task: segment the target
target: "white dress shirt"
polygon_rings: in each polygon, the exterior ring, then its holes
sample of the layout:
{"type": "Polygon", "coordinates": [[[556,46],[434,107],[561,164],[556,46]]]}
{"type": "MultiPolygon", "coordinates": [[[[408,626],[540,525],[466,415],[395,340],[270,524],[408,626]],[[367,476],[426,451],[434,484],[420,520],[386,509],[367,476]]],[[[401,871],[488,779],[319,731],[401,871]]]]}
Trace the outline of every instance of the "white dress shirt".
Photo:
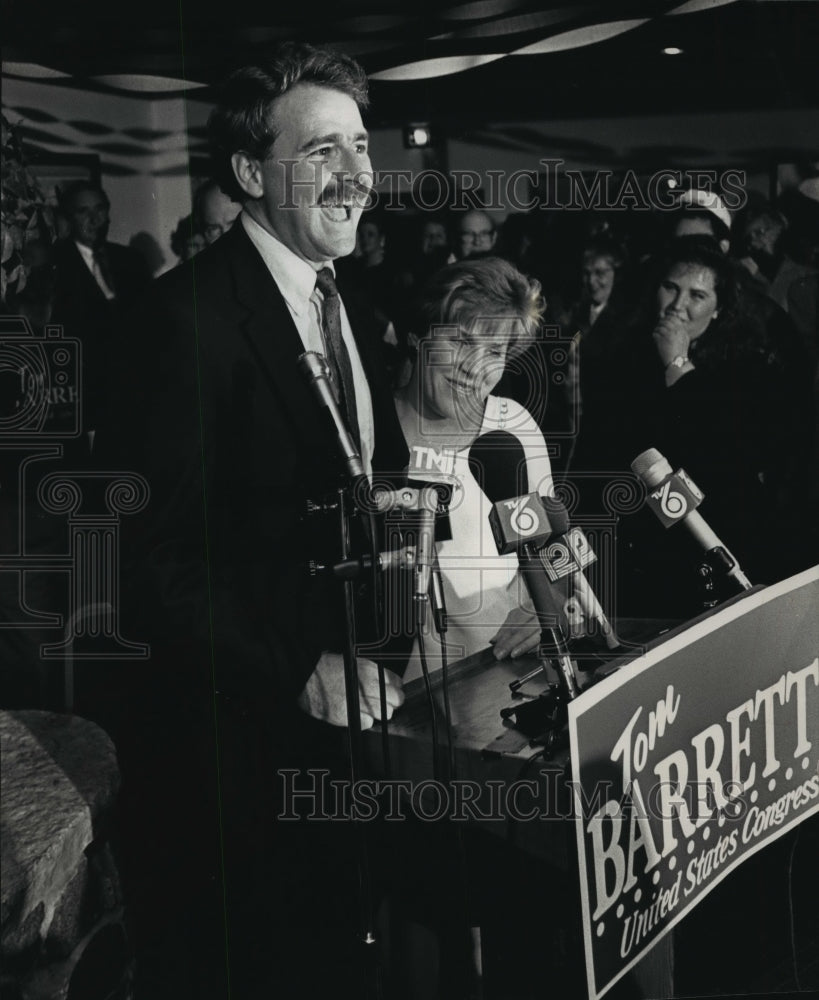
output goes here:
{"type": "MultiPolygon", "coordinates": [[[[313,265],[303,260],[256,222],[247,212],[242,211],[241,221],[247,234],[258,251],[280,290],[306,350],[326,354],[322,329],[322,294],[315,286],[317,270],[326,266],[334,271],[332,262],[313,265]]],[[[374,444],[374,427],[372,403],[369,387],[344,305],[340,298],[341,333],[349,355],[353,378],[363,464],[367,473],[371,475],[374,444]]],[[[293,378],[300,377],[294,369],[293,378]]]]}
{"type": "Polygon", "coordinates": [[[592,327],[604,309],[607,303],[595,304],[591,302],[589,310],[589,325],[592,327]]]}
{"type": "Polygon", "coordinates": [[[100,289],[108,300],[115,299],[115,292],[108,286],[103,277],[98,264],[95,258],[93,249],[75,240],[75,244],[82,258],[95,280],[100,289]]]}

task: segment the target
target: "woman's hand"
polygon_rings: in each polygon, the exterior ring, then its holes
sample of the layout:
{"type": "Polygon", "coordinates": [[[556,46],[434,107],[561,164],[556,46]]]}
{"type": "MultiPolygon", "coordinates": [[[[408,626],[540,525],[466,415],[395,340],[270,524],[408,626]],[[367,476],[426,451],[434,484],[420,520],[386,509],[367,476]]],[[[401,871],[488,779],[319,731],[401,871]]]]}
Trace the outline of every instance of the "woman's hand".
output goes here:
{"type": "Polygon", "coordinates": [[[687,357],[691,342],[686,321],[677,315],[669,313],[661,316],[654,329],[652,336],[661,361],[665,368],[675,357],[680,356],[687,357]]]}
{"type": "Polygon", "coordinates": [[[681,377],[694,369],[694,365],[688,358],[691,341],[688,323],[678,315],[670,313],[662,315],[653,331],[653,338],[662,364],[664,368],[665,383],[668,388],[674,385],[681,377]],[[686,358],[684,364],[680,367],[670,365],[671,360],[678,357],[686,358]]]}
{"type": "Polygon", "coordinates": [[[539,645],[541,630],[535,614],[522,608],[515,608],[509,612],[504,623],[495,635],[488,641],[494,648],[495,659],[515,658],[536,649],[539,645]]]}

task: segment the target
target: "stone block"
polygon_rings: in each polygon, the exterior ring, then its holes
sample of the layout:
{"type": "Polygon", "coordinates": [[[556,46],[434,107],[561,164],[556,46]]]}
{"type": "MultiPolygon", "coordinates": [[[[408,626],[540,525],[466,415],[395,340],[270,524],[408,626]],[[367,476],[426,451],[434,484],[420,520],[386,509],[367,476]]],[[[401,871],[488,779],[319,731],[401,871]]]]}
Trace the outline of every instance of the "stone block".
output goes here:
{"type": "Polygon", "coordinates": [[[45,904],[41,902],[23,918],[19,920],[11,919],[3,926],[0,936],[0,952],[5,968],[13,964],[17,966],[30,961],[40,946],[40,930],[43,922],[45,911],[45,904]]]}
{"type": "Polygon", "coordinates": [[[50,957],[64,957],[70,954],[93,920],[90,912],[91,878],[87,860],[84,856],[73,878],[69,881],[55,905],[53,917],[45,932],[44,951],[50,957]]]}
{"type": "Polygon", "coordinates": [[[65,891],[85,862],[84,853],[113,805],[120,781],[114,746],[102,729],[84,719],[36,711],[0,712],[0,764],[2,768],[3,795],[0,804],[0,879],[0,925],[4,939],[19,941],[22,926],[30,928],[31,914],[43,903],[43,917],[49,923],[65,891]]]}

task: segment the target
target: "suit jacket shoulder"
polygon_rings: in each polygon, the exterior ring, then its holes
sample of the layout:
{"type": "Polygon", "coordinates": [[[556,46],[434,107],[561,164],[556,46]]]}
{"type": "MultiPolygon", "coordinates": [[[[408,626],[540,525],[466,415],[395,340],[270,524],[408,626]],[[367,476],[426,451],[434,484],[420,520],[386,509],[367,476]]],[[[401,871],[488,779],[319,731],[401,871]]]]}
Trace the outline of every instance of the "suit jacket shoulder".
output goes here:
{"type": "MultiPolygon", "coordinates": [[[[296,368],[303,345],[283,297],[255,248],[241,227],[235,227],[212,246],[158,280],[133,313],[123,344],[123,366],[115,407],[130,409],[130,428],[120,434],[114,420],[100,437],[115,448],[126,439],[135,458],[131,467],[147,476],[152,501],[131,551],[141,569],[132,576],[141,593],[155,593],[156,616],[166,630],[206,638],[207,604],[212,606],[216,667],[223,689],[297,694],[324,649],[339,649],[339,621],[333,581],[308,575],[307,560],[335,558],[336,519],[305,518],[306,500],[324,500],[339,487],[344,468],[325,412],[296,368]]],[[[377,455],[389,472],[406,466],[406,450],[388,390],[364,343],[361,351],[373,393],[377,455]]]]}
{"type": "MultiPolygon", "coordinates": [[[[294,434],[306,445],[328,440],[328,430],[310,389],[298,373],[297,359],[305,349],[286,304],[269,271],[241,225],[236,225],[213,245],[155,282],[154,299],[159,312],[173,319],[172,337],[194,329],[203,377],[224,378],[232,363],[239,362],[244,375],[265,385],[290,422],[294,434]]],[[[372,395],[376,436],[374,461],[377,469],[392,471],[405,467],[407,459],[406,446],[394,410],[393,397],[382,359],[371,305],[341,283],[340,289],[372,395]]]]}

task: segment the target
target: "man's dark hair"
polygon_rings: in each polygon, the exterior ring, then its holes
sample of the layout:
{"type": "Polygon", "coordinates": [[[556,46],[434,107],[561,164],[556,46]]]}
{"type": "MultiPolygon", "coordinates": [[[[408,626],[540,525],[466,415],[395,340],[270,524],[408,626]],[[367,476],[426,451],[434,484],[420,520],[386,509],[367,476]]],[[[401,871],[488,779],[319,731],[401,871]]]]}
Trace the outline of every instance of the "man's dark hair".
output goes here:
{"type": "Polygon", "coordinates": [[[232,155],[241,150],[261,160],[268,155],[277,135],[271,123],[270,104],[299,83],[309,83],[337,90],[350,96],[362,111],[368,107],[368,81],[362,68],[352,59],[346,55],[300,43],[287,42],[274,47],[257,64],[243,67],[232,73],[217,92],[217,104],[210,116],[208,124],[214,165],[214,175],[225,193],[237,200],[244,199],[244,193],[236,182],[231,163],[232,155]]]}
{"type": "Polygon", "coordinates": [[[731,232],[728,226],[712,212],[704,208],[694,208],[682,206],[668,215],[668,233],[673,234],[679,222],[685,219],[691,219],[700,220],[708,223],[712,236],[719,242],[725,240],[730,242],[731,232]]]}
{"type": "Polygon", "coordinates": [[[64,213],[69,213],[73,210],[73,206],[76,199],[80,194],[88,191],[101,195],[106,205],[110,208],[110,201],[106,193],[99,183],[88,179],[81,179],[69,183],[65,188],[58,191],[57,199],[59,209],[64,213]]]}

